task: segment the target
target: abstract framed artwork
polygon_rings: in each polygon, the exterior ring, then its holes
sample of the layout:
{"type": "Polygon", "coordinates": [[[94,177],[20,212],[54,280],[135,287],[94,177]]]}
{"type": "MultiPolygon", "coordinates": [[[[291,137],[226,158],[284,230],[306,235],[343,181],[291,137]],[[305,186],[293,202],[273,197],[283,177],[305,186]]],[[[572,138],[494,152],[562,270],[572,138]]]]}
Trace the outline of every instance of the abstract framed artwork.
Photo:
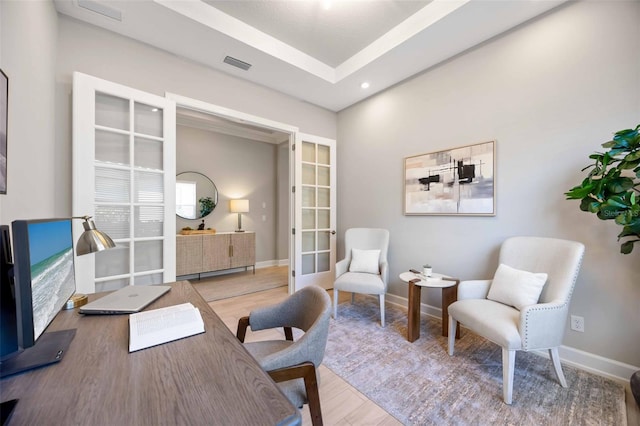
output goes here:
{"type": "Polygon", "coordinates": [[[496,216],[495,173],[495,140],[476,144],[435,152],[406,157],[404,161],[404,215],[461,215],[496,216]]]}
{"type": "Polygon", "coordinates": [[[6,194],[7,188],[7,133],[8,111],[8,76],[0,69],[0,194],[6,194]]]}

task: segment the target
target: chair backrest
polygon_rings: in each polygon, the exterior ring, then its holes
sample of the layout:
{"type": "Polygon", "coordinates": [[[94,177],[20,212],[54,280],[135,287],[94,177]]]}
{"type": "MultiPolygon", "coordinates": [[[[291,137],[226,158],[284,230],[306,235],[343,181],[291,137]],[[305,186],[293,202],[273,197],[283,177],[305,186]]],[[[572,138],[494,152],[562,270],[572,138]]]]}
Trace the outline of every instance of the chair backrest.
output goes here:
{"type": "Polygon", "coordinates": [[[578,242],[559,239],[539,237],[512,237],[504,241],[500,249],[499,262],[518,269],[536,273],[543,272],[549,275],[538,302],[543,303],[556,302],[568,304],[579,272],[584,251],[584,245],[578,242]]]}
{"type": "Polygon", "coordinates": [[[329,326],[329,322],[332,308],[331,299],[325,289],[314,285],[310,285],[299,290],[291,296],[292,302],[296,307],[295,322],[292,326],[302,329],[306,333],[295,343],[301,345],[305,345],[309,355],[308,360],[312,362],[317,367],[321,364],[324,356],[328,336],[329,326]]]}
{"type": "Polygon", "coordinates": [[[351,250],[354,248],[364,250],[369,250],[380,249],[380,255],[379,262],[387,262],[387,257],[389,242],[389,231],[385,229],[373,228],[350,228],[345,233],[345,258],[351,260],[351,250]]]}

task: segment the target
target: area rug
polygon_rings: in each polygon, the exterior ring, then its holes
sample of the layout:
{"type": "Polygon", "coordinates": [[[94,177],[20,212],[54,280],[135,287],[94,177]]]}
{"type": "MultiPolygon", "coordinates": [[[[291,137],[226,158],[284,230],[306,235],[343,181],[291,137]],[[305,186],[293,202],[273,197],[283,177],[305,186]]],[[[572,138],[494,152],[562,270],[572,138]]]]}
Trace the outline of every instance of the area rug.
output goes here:
{"type": "Polygon", "coordinates": [[[441,335],[441,321],[422,314],[419,339],[413,343],[407,341],[407,310],[388,305],[386,310],[387,326],[381,329],[379,322],[379,308],[375,299],[368,297],[359,297],[354,304],[344,303],[338,307],[338,319],[331,322],[324,363],[331,370],[405,425],[626,425],[626,412],[624,387],[616,382],[564,365],[563,369],[569,388],[562,388],[556,379],[550,360],[532,353],[517,352],[512,406],[504,404],[502,397],[502,367],[500,347],[463,329],[461,338],[456,343],[454,357],[447,354],[447,339],[441,335]]]}

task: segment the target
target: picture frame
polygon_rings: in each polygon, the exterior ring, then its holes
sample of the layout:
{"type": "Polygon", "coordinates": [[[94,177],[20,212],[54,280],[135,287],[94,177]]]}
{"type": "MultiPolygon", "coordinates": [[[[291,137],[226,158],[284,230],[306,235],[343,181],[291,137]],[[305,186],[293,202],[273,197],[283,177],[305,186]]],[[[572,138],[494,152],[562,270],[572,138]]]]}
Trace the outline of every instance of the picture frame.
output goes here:
{"type": "Polygon", "coordinates": [[[0,68],[0,194],[7,194],[7,138],[8,116],[8,77],[0,68]]]}
{"type": "Polygon", "coordinates": [[[470,216],[496,216],[495,169],[495,140],[455,148],[411,156],[404,159],[404,215],[447,215],[470,216]]]}

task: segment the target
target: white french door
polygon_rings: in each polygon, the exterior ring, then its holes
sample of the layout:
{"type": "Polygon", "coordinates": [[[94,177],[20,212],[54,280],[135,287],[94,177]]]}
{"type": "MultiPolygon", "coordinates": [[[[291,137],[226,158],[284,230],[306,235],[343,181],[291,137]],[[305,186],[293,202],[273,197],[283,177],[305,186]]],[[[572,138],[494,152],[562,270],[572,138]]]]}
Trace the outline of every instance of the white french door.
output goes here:
{"type": "MultiPolygon", "coordinates": [[[[74,216],[92,215],[98,229],[108,234],[116,243],[116,248],[90,255],[76,257],[76,275],[77,291],[85,293],[113,290],[129,285],[144,285],[175,281],[175,101],[76,72],[73,83],[73,200],[72,212],[74,216]]],[[[73,221],[76,240],[82,231],[81,221],[73,221]]]]}
{"type": "Polygon", "coordinates": [[[335,140],[297,132],[295,146],[295,168],[294,213],[295,223],[293,239],[294,267],[294,292],[308,285],[317,285],[326,289],[332,288],[335,276],[336,238],[335,234],[336,224],[336,163],[335,140]]]}

